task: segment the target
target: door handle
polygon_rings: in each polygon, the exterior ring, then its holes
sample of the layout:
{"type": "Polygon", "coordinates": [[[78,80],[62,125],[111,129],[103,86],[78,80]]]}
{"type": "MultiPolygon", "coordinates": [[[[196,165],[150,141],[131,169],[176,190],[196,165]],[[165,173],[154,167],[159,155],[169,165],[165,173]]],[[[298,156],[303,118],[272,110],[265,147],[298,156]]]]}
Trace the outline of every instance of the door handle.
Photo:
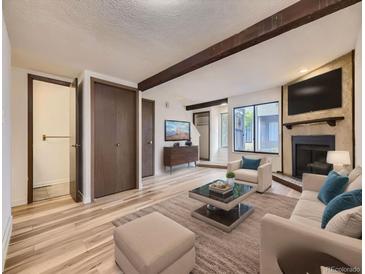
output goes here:
{"type": "Polygon", "coordinates": [[[77,148],[81,146],[82,145],[77,144],[73,144],[72,147],[77,148]]]}
{"type": "Polygon", "coordinates": [[[149,142],[146,143],[148,144],[153,144],[153,141],[149,141],[149,142]]]}

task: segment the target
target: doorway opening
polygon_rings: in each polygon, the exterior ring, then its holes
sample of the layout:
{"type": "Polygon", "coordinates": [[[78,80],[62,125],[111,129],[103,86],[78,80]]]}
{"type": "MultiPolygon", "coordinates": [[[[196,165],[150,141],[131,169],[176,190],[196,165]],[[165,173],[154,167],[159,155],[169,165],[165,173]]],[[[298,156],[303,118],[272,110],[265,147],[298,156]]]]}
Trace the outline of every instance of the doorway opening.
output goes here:
{"type": "Polygon", "coordinates": [[[195,127],[199,134],[199,141],[200,157],[199,166],[209,166],[225,168],[227,166],[228,158],[228,120],[229,122],[228,108],[226,104],[222,105],[214,106],[204,111],[193,113],[193,122],[195,127]]]}
{"type": "Polygon", "coordinates": [[[205,112],[201,112],[195,113],[193,115],[193,122],[200,135],[199,141],[200,155],[200,160],[210,161],[210,111],[203,111],[205,112]]]}
{"type": "Polygon", "coordinates": [[[72,83],[68,82],[30,74],[28,76],[28,203],[49,199],[61,196],[70,195],[76,202],[81,201],[81,194],[80,190],[81,180],[81,160],[80,129],[81,97],[77,95],[82,91],[77,91],[77,78],[72,83]]]}

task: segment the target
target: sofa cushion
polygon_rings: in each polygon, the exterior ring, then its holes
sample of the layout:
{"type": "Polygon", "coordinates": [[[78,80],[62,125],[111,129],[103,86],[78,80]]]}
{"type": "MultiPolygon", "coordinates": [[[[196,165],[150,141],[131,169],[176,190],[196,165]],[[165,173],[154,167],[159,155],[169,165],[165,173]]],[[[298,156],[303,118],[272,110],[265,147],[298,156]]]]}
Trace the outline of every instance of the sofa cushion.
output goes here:
{"type": "Polygon", "coordinates": [[[306,225],[311,227],[320,228],[321,226],[321,222],[310,219],[300,216],[296,215],[292,215],[290,218],[291,221],[297,223],[301,225],[306,225]]]}
{"type": "Polygon", "coordinates": [[[357,207],[342,211],[336,214],[327,224],[325,229],[332,232],[347,236],[356,238],[360,238],[362,234],[362,206],[357,207]]]}
{"type": "Polygon", "coordinates": [[[195,234],[189,230],[172,220],[157,212],[146,215],[118,227],[114,231],[114,240],[117,247],[127,258],[138,271],[140,273],[158,273],[173,263],[183,255],[194,247],[195,234]]]}
{"type": "Polygon", "coordinates": [[[349,179],[347,176],[343,176],[334,171],[331,171],[328,175],[318,194],[318,199],[324,203],[325,204],[327,204],[335,197],[343,192],[344,192],[347,183],[348,183],[349,179]]]}
{"type": "Polygon", "coordinates": [[[257,170],[260,165],[261,159],[255,159],[247,158],[243,156],[242,157],[241,168],[244,169],[246,169],[257,170]]]}
{"type": "Polygon", "coordinates": [[[339,195],[329,202],[324,211],[323,214],[321,225],[322,228],[325,228],[328,222],[337,214],[342,211],[362,205],[362,189],[357,189],[359,190],[355,190],[348,192],[343,193],[339,195]]]}
{"type": "Polygon", "coordinates": [[[362,189],[362,175],[359,176],[354,180],[350,183],[348,183],[345,189],[345,192],[347,192],[357,189],[362,189]]]}
{"type": "Polygon", "coordinates": [[[360,166],[356,166],[349,174],[348,176],[349,178],[349,184],[351,184],[356,178],[362,174],[362,168],[360,166]]]}
{"type": "Polygon", "coordinates": [[[247,169],[241,169],[233,171],[235,174],[235,178],[238,180],[254,183],[257,183],[258,181],[258,174],[257,170],[247,169]]]}
{"type": "Polygon", "coordinates": [[[314,191],[307,190],[303,190],[300,199],[304,200],[317,201],[318,201],[318,192],[314,191]]]}
{"type": "Polygon", "coordinates": [[[316,222],[320,223],[322,219],[323,214],[325,207],[325,205],[318,200],[315,201],[300,199],[297,204],[293,211],[292,216],[298,216],[315,221],[316,222]]]}
{"type": "Polygon", "coordinates": [[[344,167],[339,170],[336,170],[337,173],[343,176],[349,176],[350,172],[347,168],[344,167]]]}
{"type": "Polygon", "coordinates": [[[263,157],[262,159],[261,157],[260,166],[266,164],[266,163],[270,163],[269,159],[267,157],[263,157]]]}

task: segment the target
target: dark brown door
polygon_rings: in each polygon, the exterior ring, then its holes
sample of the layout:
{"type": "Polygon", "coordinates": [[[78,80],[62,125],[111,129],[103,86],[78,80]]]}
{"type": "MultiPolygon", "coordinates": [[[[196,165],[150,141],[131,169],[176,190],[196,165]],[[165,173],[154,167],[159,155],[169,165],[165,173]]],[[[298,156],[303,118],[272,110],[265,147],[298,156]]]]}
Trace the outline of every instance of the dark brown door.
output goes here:
{"type": "Polygon", "coordinates": [[[154,174],[154,128],[155,106],[155,102],[147,99],[142,99],[142,177],[153,176],[154,174]]]}
{"type": "Polygon", "coordinates": [[[136,164],[137,148],[136,139],[137,141],[136,132],[136,127],[137,123],[136,118],[136,92],[120,88],[117,88],[116,92],[117,110],[117,122],[116,126],[117,130],[116,144],[117,162],[117,174],[116,178],[117,180],[117,192],[135,188],[136,186],[136,164]]]}
{"type": "Polygon", "coordinates": [[[71,144],[70,151],[70,195],[76,202],[81,201],[80,192],[80,188],[82,185],[82,167],[81,163],[82,159],[81,142],[81,114],[82,92],[82,88],[78,88],[77,78],[75,78],[70,87],[70,146],[71,144]]]}
{"type": "Polygon", "coordinates": [[[93,86],[94,100],[94,196],[96,198],[136,187],[136,92],[125,89],[94,80],[93,86]]]}

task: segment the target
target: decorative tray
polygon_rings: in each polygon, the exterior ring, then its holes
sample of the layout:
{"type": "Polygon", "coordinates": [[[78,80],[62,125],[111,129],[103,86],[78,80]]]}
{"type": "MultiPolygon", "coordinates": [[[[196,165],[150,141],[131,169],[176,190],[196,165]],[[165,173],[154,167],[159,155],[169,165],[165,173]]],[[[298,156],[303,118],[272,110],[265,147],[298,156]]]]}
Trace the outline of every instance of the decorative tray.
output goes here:
{"type": "Polygon", "coordinates": [[[234,188],[225,181],[221,180],[216,180],[209,185],[209,189],[210,191],[224,195],[232,191],[233,189],[234,188]]]}

